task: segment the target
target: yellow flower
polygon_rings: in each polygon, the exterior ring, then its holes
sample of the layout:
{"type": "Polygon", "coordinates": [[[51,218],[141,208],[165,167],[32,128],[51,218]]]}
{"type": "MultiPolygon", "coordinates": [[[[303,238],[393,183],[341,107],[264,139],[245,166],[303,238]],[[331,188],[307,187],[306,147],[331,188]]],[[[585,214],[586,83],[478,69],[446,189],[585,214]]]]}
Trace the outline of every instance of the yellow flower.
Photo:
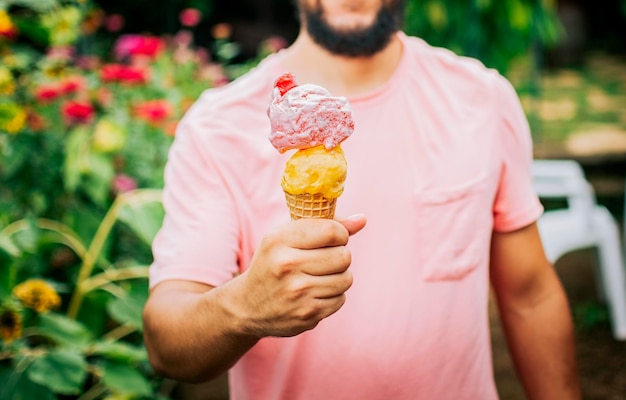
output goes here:
{"type": "Polygon", "coordinates": [[[21,131],[25,127],[27,119],[27,112],[21,107],[16,104],[12,103],[0,104],[0,131],[4,131],[10,134],[15,134],[21,131]]]}
{"type": "Polygon", "coordinates": [[[61,302],[60,297],[50,284],[40,279],[30,279],[16,286],[13,290],[14,296],[20,300],[26,307],[31,308],[39,312],[44,313],[59,306],[61,302]]]}
{"type": "Polygon", "coordinates": [[[11,19],[8,13],[4,10],[0,10],[0,36],[10,36],[14,34],[16,28],[11,19]]]}
{"type": "Polygon", "coordinates": [[[0,65],[0,95],[9,96],[13,94],[15,90],[15,82],[12,75],[11,71],[3,65],[0,65]]]}
{"type": "Polygon", "coordinates": [[[22,320],[21,315],[17,312],[13,310],[7,308],[5,309],[0,309],[0,339],[6,343],[9,343],[16,339],[20,337],[22,332],[22,320]]]}

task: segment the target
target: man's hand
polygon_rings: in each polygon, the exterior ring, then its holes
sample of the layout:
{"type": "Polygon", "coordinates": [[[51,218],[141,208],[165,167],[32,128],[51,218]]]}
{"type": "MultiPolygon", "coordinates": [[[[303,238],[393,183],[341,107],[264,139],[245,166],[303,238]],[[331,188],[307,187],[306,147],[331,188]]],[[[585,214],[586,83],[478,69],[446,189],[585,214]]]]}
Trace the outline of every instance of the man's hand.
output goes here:
{"type": "Polygon", "coordinates": [[[352,284],[352,275],[348,268],[351,262],[351,254],[346,246],[350,235],[355,234],[363,228],[366,222],[364,216],[359,215],[343,220],[313,219],[302,219],[285,224],[266,234],[259,246],[248,270],[238,279],[240,286],[239,296],[233,304],[235,312],[243,323],[243,329],[249,334],[256,337],[275,336],[292,336],[313,328],[323,319],[336,312],[345,303],[345,293],[352,284]]]}
{"type": "Polygon", "coordinates": [[[160,283],[152,290],[144,311],[144,337],[152,366],[160,374],[180,381],[202,382],[224,373],[261,338],[267,336],[292,336],[315,327],[319,321],[335,312],[343,305],[346,291],[352,283],[352,277],[348,269],[351,259],[350,253],[346,247],[349,236],[358,232],[366,225],[365,216],[356,215],[342,220],[301,220],[288,223],[267,234],[258,248],[248,270],[239,276],[218,287],[190,281],[172,280],[160,283]]]}

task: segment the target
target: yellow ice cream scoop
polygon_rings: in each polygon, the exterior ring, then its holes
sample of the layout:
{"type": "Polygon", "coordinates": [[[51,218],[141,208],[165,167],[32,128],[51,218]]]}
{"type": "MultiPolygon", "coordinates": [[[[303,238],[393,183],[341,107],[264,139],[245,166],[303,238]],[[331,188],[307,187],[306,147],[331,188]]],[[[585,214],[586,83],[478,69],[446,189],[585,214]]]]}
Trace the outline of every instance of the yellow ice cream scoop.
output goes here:
{"type": "Polygon", "coordinates": [[[286,163],[281,185],[285,193],[287,203],[292,219],[307,218],[334,218],[337,198],[342,194],[347,171],[347,164],[341,146],[336,146],[328,151],[323,145],[296,151],[286,163]]]}
{"type": "Polygon", "coordinates": [[[286,164],[281,184],[284,191],[291,194],[308,194],[312,195],[319,194],[328,199],[335,199],[341,195],[343,191],[347,172],[347,163],[342,149],[339,145],[327,151],[324,145],[296,151],[286,164]]]}

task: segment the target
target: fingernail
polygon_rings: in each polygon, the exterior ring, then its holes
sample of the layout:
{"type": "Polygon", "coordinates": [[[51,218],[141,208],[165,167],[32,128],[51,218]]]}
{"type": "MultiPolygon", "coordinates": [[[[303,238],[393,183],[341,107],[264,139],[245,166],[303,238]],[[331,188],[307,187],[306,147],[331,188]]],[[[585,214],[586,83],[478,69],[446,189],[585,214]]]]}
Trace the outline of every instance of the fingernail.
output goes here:
{"type": "Polygon", "coordinates": [[[352,221],[361,220],[365,218],[365,215],[361,213],[357,214],[354,214],[346,218],[344,218],[344,220],[348,220],[352,221]]]}

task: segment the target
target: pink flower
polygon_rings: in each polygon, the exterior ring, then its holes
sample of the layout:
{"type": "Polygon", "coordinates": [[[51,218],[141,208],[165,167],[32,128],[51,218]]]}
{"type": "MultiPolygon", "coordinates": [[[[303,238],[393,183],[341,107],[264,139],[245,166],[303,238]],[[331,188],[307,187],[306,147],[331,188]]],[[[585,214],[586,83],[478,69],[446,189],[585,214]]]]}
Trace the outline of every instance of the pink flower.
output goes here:
{"type": "Polygon", "coordinates": [[[213,63],[209,63],[204,66],[200,69],[199,76],[200,81],[208,81],[213,87],[217,87],[225,85],[229,82],[228,78],[224,71],[222,66],[218,64],[213,63]]]}
{"type": "Polygon", "coordinates": [[[61,109],[64,119],[69,123],[86,123],[90,121],[93,117],[95,113],[94,107],[88,102],[76,100],[68,100],[62,105],[61,109]]]}
{"type": "Polygon", "coordinates": [[[75,48],[72,46],[53,46],[48,49],[46,55],[49,59],[64,62],[70,62],[75,54],[75,48]]]}
{"type": "Polygon", "coordinates": [[[202,14],[200,10],[193,8],[187,8],[182,10],[179,14],[179,20],[183,26],[192,27],[196,26],[200,22],[202,18],[202,14]]]}
{"type": "Polygon", "coordinates": [[[192,44],[193,40],[193,36],[191,32],[187,30],[181,30],[174,35],[173,40],[174,44],[181,46],[186,47],[192,44]]]}
{"type": "Polygon", "coordinates": [[[112,184],[112,188],[114,193],[118,194],[128,192],[133,190],[137,188],[137,184],[136,180],[129,176],[124,174],[119,174],[114,177],[112,184]]]}
{"type": "Polygon", "coordinates": [[[114,48],[115,55],[118,60],[133,56],[145,56],[151,58],[158,56],[164,47],[164,43],[162,39],[157,37],[151,36],[128,34],[130,35],[122,35],[115,44],[115,50],[114,48]]]}
{"type": "Polygon", "coordinates": [[[101,63],[101,59],[97,56],[93,55],[81,55],[76,58],[75,63],[77,67],[87,70],[91,71],[95,70],[99,67],[101,63]]]}
{"type": "Polygon", "coordinates": [[[125,22],[125,20],[123,16],[119,14],[111,14],[105,18],[104,25],[107,30],[111,32],[117,32],[121,30],[124,26],[125,22]]]}
{"type": "Polygon", "coordinates": [[[202,64],[208,63],[211,58],[209,53],[207,49],[203,48],[198,48],[196,51],[196,58],[197,56],[199,62],[202,64]]]}

